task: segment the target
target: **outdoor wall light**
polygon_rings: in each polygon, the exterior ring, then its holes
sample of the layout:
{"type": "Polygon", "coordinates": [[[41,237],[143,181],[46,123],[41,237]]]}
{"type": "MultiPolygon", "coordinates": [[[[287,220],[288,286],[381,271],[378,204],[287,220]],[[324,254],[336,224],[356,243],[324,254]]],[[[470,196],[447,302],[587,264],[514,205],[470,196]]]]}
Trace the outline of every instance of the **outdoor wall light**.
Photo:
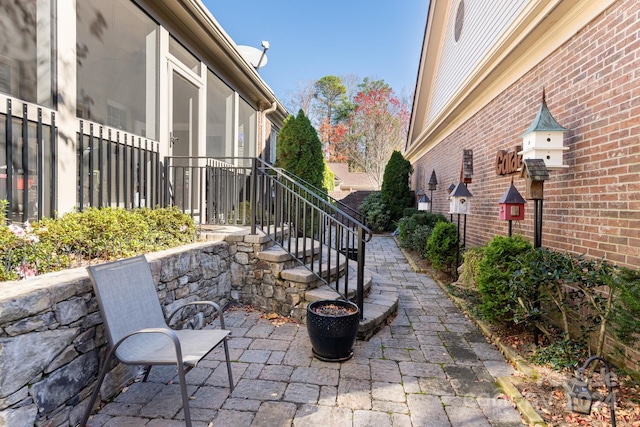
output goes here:
{"type": "Polygon", "coordinates": [[[566,393],[567,405],[568,409],[574,412],[589,415],[594,401],[609,400],[610,405],[611,425],[616,427],[615,408],[615,395],[613,389],[614,385],[612,381],[612,377],[609,363],[603,358],[599,356],[593,356],[588,358],[582,367],[576,370],[576,376],[563,385],[566,393]],[[604,381],[607,386],[608,392],[608,396],[604,397],[598,393],[590,390],[587,382],[585,382],[583,376],[589,365],[596,360],[602,362],[604,366],[604,381]]]}

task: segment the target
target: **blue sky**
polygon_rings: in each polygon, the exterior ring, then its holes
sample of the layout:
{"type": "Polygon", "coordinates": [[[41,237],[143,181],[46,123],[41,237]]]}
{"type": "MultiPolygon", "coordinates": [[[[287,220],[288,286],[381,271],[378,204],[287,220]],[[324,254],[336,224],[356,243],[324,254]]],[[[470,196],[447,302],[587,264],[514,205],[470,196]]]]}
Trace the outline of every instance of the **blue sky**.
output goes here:
{"type": "Polygon", "coordinates": [[[260,74],[281,100],[287,99],[302,82],[317,80],[326,75],[356,75],[360,78],[383,79],[399,95],[403,93],[412,95],[414,91],[421,48],[427,16],[429,0],[328,0],[302,1],[280,0],[203,0],[204,4],[227,33],[238,45],[248,45],[261,49],[261,40],[267,40],[271,46],[267,52],[268,64],[260,70],[260,74]]]}

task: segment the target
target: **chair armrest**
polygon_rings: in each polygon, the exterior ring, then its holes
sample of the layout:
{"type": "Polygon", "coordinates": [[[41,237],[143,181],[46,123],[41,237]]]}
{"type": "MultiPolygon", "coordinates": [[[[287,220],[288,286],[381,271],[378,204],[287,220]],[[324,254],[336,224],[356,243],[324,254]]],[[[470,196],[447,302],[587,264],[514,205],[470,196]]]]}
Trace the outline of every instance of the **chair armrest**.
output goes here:
{"type": "Polygon", "coordinates": [[[167,320],[167,324],[170,324],[174,316],[181,310],[191,305],[205,305],[212,306],[217,311],[220,322],[221,328],[225,330],[225,325],[224,321],[223,312],[220,306],[216,303],[212,301],[192,301],[194,302],[189,302],[185,304],[178,308],[170,314],[167,320]]]}
{"type": "Polygon", "coordinates": [[[130,333],[121,338],[113,347],[110,353],[114,354],[119,346],[125,341],[132,336],[139,334],[162,334],[166,336],[173,341],[174,346],[176,353],[176,364],[182,364],[183,362],[181,347],[179,339],[176,333],[172,329],[168,328],[145,328],[130,333]]]}

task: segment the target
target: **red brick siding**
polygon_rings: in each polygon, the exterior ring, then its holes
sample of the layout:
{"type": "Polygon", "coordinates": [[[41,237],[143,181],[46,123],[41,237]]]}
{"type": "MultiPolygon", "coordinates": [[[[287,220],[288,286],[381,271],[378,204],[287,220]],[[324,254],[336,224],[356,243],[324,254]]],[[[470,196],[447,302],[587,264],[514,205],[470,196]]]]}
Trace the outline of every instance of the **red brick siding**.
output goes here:
{"type": "MultiPolygon", "coordinates": [[[[552,171],[550,180],[544,183],[543,246],[608,259],[622,265],[637,267],[640,263],[640,3],[632,0],[618,2],[500,95],[414,164],[414,168],[421,168],[420,181],[413,187],[426,189],[431,170],[435,169],[439,184],[434,194],[434,211],[448,213],[447,186],[459,181],[463,149],[474,149],[474,174],[469,189],[472,193],[472,214],[467,219],[467,246],[483,245],[497,234],[506,235],[508,223],[498,219],[498,201],[507,188],[512,177],[517,188],[524,196],[526,183],[519,175],[497,176],[495,172],[495,157],[498,150],[512,150],[522,142],[521,135],[531,124],[540,105],[543,87],[546,92],[549,109],[557,121],[569,130],[565,135],[565,145],[570,148],[564,155],[564,163],[571,167],[561,171],[552,171]]],[[[514,231],[533,238],[533,201],[526,204],[526,220],[514,224],[514,231]]]]}
{"type": "MultiPolygon", "coordinates": [[[[513,179],[519,191],[525,195],[525,182],[519,175],[497,176],[495,172],[495,157],[498,150],[511,150],[522,142],[521,135],[531,124],[540,105],[543,87],[546,91],[548,107],[557,121],[569,130],[565,135],[565,145],[569,147],[563,157],[568,169],[550,172],[551,178],[544,183],[543,246],[593,257],[605,257],[615,263],[634,268],[640,267],[640,3],[636,0],[621,0],[584,28],[570,40],[505,91],[414,164],[414,168],[422,168],[421,182],[413,184],[415,189],[426,188],[432,169],[436,171],[439,185],[434,195],[434,212],[448,213],[447,186],[459,181],[463,149],[473,149],[474,173],[469,189],[473,193],[471,214],[467,219],[466,241],[468,247],[482,245],[497,235],[507,235],[508,223],[498,219],[498,201],[513,179]]],[[[533,239],[533,201],[528,201],[525,220],[514,224],[514,231],[533,239]]],[[[629,368],[638,370],[640,357],[638,349],[626,348],[625,363],[629,368]]],[[[607,339],[607,352],[611,355],[614,342],[607,339]]]]}

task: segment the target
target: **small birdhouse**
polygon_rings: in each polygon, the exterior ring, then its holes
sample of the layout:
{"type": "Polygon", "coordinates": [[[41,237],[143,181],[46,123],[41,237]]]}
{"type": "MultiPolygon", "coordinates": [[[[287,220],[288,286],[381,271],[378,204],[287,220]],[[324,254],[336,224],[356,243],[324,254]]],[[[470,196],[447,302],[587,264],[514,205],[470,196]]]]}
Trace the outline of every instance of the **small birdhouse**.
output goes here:
{"type": "Polygon", "coordinates": [[[526,159],[522,161],[524,166],[521,172],[521,176],[525,178],[526,182],[526,193],[525,197],[528,199],[540,200],[544,199],[543,190],[544,181],[549,179],[549,173],[544,161],[541,159],[526,159]]]}
{"type": "Polygon", "coordinates": [[[437,183],[438,184],[436,175],[435,170],[432,170],[432,173],[429,180],[428,185],[428,189],[431,191],[435,191],[437,187],[437,183]]]}
{"type": "Polygon", "coordinates": [[[523,141],[522,151],[518,152],[518,155],[522,155],[523,160],[528,159],[543,159],[548,170],[557,170],[569,167],[563,164],[563,152],[569,149],[563,146],[564,134],[567,129],[558,124],[551,114],[546,103],[544,91],[543,92],[542,104],[532,124],[524,133],[521,137],[523,141]]]}
{"type": "Polygon", "coordinates": [[[463,182],[459,182],[450,193],[450,214],[470,214],[470,200],[472,196],[467,187],[463,182]]]}
{"type": "Polygon", "coordinates": [[[431,200],[425,195],[427,194],[422,194],[419,199],[418,202],[418,210],[422,211],[426,211],[430,210],[431,204],[431,200]]]}
{"type": "Polygon", "coordinates": [[[466,184],[472,183],[473,169],[473,151],[469,149],[463,149],[463,164],[461,174],[461,181],[466,184]]]}
{"type": "Polygon", "coordinates": [[[524,208],[525,200],[518,191],[512,182],[507,190],[499,201],[499,220],[524,220],[524,208]]]}

